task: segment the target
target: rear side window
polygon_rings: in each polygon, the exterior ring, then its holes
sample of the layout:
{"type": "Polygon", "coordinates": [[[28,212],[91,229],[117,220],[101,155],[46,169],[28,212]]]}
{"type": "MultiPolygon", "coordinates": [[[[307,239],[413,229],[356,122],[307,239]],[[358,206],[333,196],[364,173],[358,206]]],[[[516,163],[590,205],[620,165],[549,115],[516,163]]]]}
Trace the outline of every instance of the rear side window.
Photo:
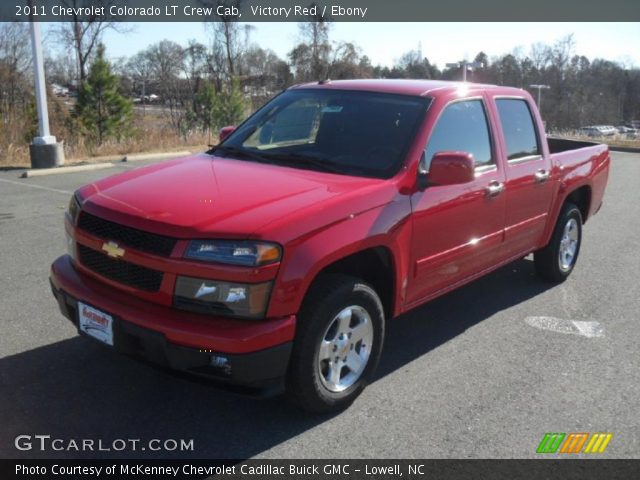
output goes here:
{"type": "Polygon", "coordinates": [[[508,160],[515,160],[527,157],[541,155],[541,151],[536,132],[531,112],[526,101],[522,99],[497,99],[496,103],[507,149],[507,156],[508,160]]]}
{"type": "Polygon", "coordinates": [[[472,153],[476,167],[494,164],[492,157],[490,135],[485,110],[481,100],[468,100],[454,103],[446,107],[435,126],[425,151],[425,158],[429,163],[436,153],[447,151],[459,151],[472,153]]]}

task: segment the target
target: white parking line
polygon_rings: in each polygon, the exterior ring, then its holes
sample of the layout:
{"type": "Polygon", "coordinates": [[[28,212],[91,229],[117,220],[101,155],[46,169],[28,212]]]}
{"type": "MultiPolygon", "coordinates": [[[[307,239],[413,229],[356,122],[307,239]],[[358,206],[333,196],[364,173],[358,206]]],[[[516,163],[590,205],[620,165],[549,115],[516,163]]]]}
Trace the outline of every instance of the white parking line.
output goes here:
{"type": "Polygon", "coordinates": [[[65,190],[58,189],[37,185],[21,182],[4,179],[0,179],[0,182],[3,182],[15,185],[39,189],[67,195],[73,194],[73,192],[65,190]]]}
{"type": "Polygon", "coordinates": [[[582,336],[589,338],[600,337],[604,337],[604,326],[598,322],[594,321],[582,321],[561,319],[556,317],[536,316],[525,317],[525,322],[529,325],[543,330],[547,330],[559,333],[568,334],[572,334],[582,336]]]}

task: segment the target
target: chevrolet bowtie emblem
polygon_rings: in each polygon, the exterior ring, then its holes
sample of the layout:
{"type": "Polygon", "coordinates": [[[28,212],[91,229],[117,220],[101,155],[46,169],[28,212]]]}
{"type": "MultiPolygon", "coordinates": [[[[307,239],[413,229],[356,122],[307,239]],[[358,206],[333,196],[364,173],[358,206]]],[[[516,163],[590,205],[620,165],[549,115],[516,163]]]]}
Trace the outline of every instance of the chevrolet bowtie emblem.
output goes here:
{"type": "Polygon", "coordinates": [[[102,245],[102,250],[106,252],[108,256],[116,258],[122,257],[126,251],[122,248],[120,248],[118,244],[112,241],[108,241],[102,245]]]}

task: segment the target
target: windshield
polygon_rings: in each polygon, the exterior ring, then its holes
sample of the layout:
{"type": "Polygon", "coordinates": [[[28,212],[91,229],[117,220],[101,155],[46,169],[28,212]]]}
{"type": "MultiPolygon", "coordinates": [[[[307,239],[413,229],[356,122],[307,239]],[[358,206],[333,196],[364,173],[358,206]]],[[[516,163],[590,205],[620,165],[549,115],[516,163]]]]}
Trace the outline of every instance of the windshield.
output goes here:
{"type": "Polygon", "coordinates": [[[429,100],[425,98],[369,92],[321,89],[302,89],[287,91],[273,99],[245,122],[219,146],[213,149],[210,153],[226,155],[245,160],[266,162],[343,174],[388,178],[398,171],[407,150],[428,105],[429,100]]]}

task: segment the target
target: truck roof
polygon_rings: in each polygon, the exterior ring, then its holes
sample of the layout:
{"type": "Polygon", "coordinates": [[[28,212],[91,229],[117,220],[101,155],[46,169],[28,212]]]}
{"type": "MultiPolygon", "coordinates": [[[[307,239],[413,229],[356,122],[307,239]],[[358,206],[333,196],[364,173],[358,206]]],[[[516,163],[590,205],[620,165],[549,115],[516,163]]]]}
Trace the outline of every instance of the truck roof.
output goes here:
{"type": "Polygon", "coordinates": [[[522,94],[522,90],[517,88],[475,83],[434,80],[402,79],[358,79],[354,80],[329,80],[295,85],[290,89],[312,88],[350,90],[400,94],[418,96],[433,96],[441,94],[447,94],[459,89],[464,88],[468,90],[499,90],[504,93],[522,94]]]}

